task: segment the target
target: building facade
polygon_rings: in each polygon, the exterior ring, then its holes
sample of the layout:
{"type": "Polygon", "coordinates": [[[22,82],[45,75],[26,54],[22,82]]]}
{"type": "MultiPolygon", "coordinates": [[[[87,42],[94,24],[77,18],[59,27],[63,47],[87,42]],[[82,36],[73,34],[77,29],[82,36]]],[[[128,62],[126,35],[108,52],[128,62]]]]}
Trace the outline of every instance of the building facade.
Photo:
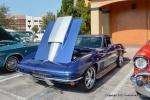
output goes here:
{"type": "Polygon", "coordinates": [[[114,43],[121,43],[125,45],[142,45],[146,43],[146,42],[150,40],[150,0],[91,0],[91,33],[94,34],[107,34],[111,36],[114,43]]]}
{"type": "Polygon", "coordinates": [[[41,30],[42,24],[42,17],[36,17],[30,16],[26,16],[26,31],[32,31],[32,28],[35,26],[37,26],[39,30],[37,31],[39,32],[43,31],[41,30]]]}
{"type": "Polygon", "coordinates": [[[28,16],[15,16],[16,24],[17,25],[15,25],[17,30],[22,31],[32,31],[32,28],[35,26],[37,26],[39,30],[37,31],[40,32],[42,31],[41,26],[42,28],[42,17],[38,17],[28,16]]]}
{"type": "Polygon", "coordinates": [[[16,24],[14,25],[16,29],[22,31],[26,30],[26,17],[24,16],[14,16],[16,24]]]}

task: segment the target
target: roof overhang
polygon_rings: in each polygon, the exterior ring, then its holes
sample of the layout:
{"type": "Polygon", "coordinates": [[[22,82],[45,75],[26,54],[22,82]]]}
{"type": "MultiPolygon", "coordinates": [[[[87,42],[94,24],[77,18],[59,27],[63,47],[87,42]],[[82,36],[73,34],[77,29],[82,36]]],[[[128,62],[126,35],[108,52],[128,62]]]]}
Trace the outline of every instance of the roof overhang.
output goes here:
{"type": "Polygon", "coordinates": [[[91,8],[100,8],[107,5],[114,3],[125,1],[129,1],[127,0],[91,0],[91,8]]]}

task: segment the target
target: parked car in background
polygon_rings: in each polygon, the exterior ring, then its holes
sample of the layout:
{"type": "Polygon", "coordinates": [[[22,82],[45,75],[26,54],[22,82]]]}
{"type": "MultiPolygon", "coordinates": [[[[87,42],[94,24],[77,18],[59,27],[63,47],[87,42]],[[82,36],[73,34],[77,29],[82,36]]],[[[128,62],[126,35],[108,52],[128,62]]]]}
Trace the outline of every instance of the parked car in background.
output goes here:
{"type": "Polygon", "coordinates": [[[13,31],[8,31],[11,35],[17,39],[19,39],[20,41],[20,39],[24,42],[38,42],[36,41],[38,37],[36,34],[35,34],[29,31],[17,31],[11,32],[13,31]]]}
{"type": "Polygon", "coordinates": [[[11,29],[5,29],[5,31],[10,32],[15,32],[15,30],[11,29]]]}
{"type": "Polygon", "coordinates": [[[35,34],[37,38],[35,38],[36,43],[37,42],[40,42],[41,41],[44,34],[45,33],[37,33],[35,34]]]}
{"type": "Polygon", "coordinates": [[[132,77],[131,75],[131,80],[133,83],[138,94],[145,96],[150,97],[150,42],[149,42],[145,44],[136,54],[133,59],[134,63],[134,71],[132,77]]]}
{"type": "Polygon", "coordinates": [[[49,85],[49,82],[53,82],[55,84],[59,83],[63,83],[73,85],[80,83],[79,85],[84,89],[82,90],[88,91],[92,89],[94,87],[96,80],[102,77],[117,66],[121,67],[123,64],[123,56],[125,52],[125,51],[124,47],[120,44],[112,44],[111,39],[109,36],[105,35],[98,36],[86,35],[82,35],[78,37],[75,48],[73,53],[71,62],[67,63],[56,63],[48,61],[43,62],[39,60],[39,61],[34,60],[35,54],[33,54],[27,57],[22,61],[18,65],[18,67],[19,71],[30,75],[34,78],[33,79],[38,81],[41,80],[47,82],[49,85]]]}
{"type": "Polygon", "coordinates": [[[21,39],[21,37],[14,37],[18,34],[14,35],[13,35],[9,32],[8,32],[2,28],[0,26],[0,67],[5,69],[7,71],[12,72],[10,71],[15,71],[17,66],[17,63],[23,59],[23,58],[31,53],[36,51],[38,47],[38,44],[36,43],[31,43],[30,41],[26,42],[21,39]]]}

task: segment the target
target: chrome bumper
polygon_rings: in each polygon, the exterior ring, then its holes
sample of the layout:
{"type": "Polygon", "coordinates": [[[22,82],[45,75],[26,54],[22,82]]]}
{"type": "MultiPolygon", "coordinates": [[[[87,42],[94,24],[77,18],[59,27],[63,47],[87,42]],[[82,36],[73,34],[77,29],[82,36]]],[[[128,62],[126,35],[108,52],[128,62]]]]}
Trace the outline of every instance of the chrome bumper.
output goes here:
{"type": "Polygon", "coordinates": [[[150,86],[149,85],[145,85],[141,87],[140,87],[136,85],[135,88],[137,92],[145,96],[150,97],[150,86]]]}
{"type": "MultiPolygon", "coordinates": [[[[34,77],[35,79],[45,81],[52,81],[63,82],[67,83],[71,82],[75,82],[80,80],[84,77],[80,77],[76,79],[71,80],[67,80],[54,78],[40,78],[34,77]]],[[[31,76],[32,76],[32,75],[31,74],[31,76]]]]}
{"type": "Polygon", "coordinates": [[[144,76],[142,75],[150,76],[150,73],[146,72],[141,72],[143,73],[138,73],[133,76],[131,76],[131,80],[133,83],[135,87],[135,90],[139,93],[145,96],[150,97],[150,85],[146,84],[141,85],[143,86],[138,86],[137,83],[138,76],[144,76]]]}
{"type": "Polygon", "coordinates": [[[76,79],[71,80],[63,79],[53,78],[43,77],[41,78],[40,76],[40,78],[32,76],[32,75],[24,73],[21,73],[24,75],[30,77],[35,77],[33,78],[39,80],[43,81],[47,81],[45,82],[50,81],[54,81],[67,83],[79,81],[80,80],[84,78],[82,77],[80,77],[76,79]]]}

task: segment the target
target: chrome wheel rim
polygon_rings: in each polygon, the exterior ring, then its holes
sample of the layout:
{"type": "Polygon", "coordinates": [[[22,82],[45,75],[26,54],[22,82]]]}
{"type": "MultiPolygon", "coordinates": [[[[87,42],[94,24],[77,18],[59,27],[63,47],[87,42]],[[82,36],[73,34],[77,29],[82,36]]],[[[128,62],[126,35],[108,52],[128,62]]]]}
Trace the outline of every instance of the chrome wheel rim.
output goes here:
{"type": "Polygon", "coordinates": [[[6,65],[7,69],[7,70],[12,71],[14,71],[16,69],[18,61],[16,60],[18,59],[11,57],[13,58],[11,58],[8,60],[6,65]]]}
{"type": "Polygon", "coordinates": [[[123,60],[124,62],[123,57],[124,56],[120,56],[119,59],[119,66],[122,66],[123,64],[123,60]]]}
{"type": "Polygon", "coordinates": [[[95,69],[92,67],[88,69],[85,75],[85,86],[89,89],[90,89],[94,86],[95,80],[95,69]]]}

